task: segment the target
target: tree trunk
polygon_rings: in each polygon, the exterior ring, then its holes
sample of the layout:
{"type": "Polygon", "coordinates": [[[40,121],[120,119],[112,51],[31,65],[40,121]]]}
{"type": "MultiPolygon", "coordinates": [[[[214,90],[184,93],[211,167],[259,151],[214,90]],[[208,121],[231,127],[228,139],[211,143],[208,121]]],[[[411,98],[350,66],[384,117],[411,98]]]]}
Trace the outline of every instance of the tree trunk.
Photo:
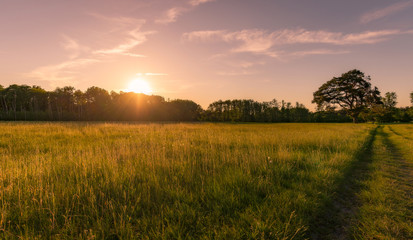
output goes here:
{"type": "Polygon", "coordinates": [[[358,120],[356,116],[352,116],[353,122],[354,123],[358,123],[358,120]]]}

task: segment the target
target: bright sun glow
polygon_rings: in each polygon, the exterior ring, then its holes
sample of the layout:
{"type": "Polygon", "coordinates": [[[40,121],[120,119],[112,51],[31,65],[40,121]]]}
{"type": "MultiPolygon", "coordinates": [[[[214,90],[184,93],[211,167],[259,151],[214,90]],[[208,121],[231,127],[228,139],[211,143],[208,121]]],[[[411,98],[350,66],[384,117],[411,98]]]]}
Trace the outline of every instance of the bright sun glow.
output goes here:
{"type": "Polygon", "coordinates": [[[153,93],[152,89],[148,82],[141,78],[139,78],[130,82],[127,89],[124,91],[129,92],[142,93],[148,95],[153,93]]]}

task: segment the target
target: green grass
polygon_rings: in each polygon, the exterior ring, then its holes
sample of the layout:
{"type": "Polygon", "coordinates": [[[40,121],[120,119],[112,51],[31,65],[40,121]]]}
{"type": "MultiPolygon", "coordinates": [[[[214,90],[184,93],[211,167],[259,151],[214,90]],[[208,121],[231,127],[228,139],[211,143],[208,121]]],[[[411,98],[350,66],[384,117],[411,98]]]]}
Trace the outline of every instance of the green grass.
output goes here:
{"type": "MultiPolygon", "coordinates": [[[[334,223],[348,224],[354,236],[371,236],[372,228],[380,223],[369,224],[375,210],[368,207],[369,192],[374,192],[376,169],[373,164],[381,158],[374,155],[366,162],[361,158],[371,151],[376,152],[375,139],[386,132],[394,147],[401,147],[398,151],[406,163],[412,160],[411,144],[412,132],[404,132],[413,125],[392,125],[376,130],[376,126],[365,124],[130,124],[104,123],[0,123],[0,238],[11,239],[21,238],[32,239],[153,239],[303,239],[313,237],[315,233],[328,233],[330,237],[337,234],[334,223]],[[355,210],[348,216],[332,213],[335,218],[354,219],[350,221],[328,221],[323,218],[327,208],[336,202],[341,195],[357,199],[355,210]],[[356,166],[366,166],[354,179],[360,183],[350,185],[349,191],[341,191],[356,166]],[[391,132],[389,127],[404,136],[391,132]],[[410,142],[401,139],[410,138],[410,142]]],[[[397,218],[394,223],[404,229],[402,237],[411,234],[411,216],[405,214],[402,218],[406,224],[397,218]]],[[[410,199],[401,198],[395,200],[397,214],[388,216],[392,219],[405,211],[410,199]]],[[[393,198],[392,191],[383,198],[393,198]]]]}
{"type": "Polygon", "coordinates": [[[379,128],[373,147],[372,161],[369,179],[364,182],[366,188],[358,194],[362,204],[357,215],[357,221],[353,228],[353,234],[355,239],[413,239],[413,138],[412,125],[386,125],[379,128]]]}

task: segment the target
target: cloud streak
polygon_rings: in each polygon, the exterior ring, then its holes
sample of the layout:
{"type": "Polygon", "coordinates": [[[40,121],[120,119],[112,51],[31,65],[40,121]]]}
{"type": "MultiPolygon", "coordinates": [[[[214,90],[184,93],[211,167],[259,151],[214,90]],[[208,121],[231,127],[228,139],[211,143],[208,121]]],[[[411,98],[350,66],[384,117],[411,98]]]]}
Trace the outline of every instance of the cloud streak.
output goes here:
{"type": "Polygon", "coordinates": [[[186,6],[182,7],[173,7],[164,12],[162,17],[158,19],[155,20],[155,23],[164,24],[164,25],[172,23],[177,21],[178,18],[185,13],[190,11],[194,9],[196,7],[202,4],[215,1],[216,0],[192,0],[188,1],[186,6]]]}
{"type": "Polygon", "coordinates": [[[131,25],[136,25],[140,26],[144,24],[146,22],[144,19],[140,19],[128,17],[111,17],[103,15],[98,13],[92,12],[91,12],[86,13],[86,14],[95,18],[106,22],[112,25],[115,25],[119,27],[128,27],[131,25]]]}
{"type": "Polygon", "coordinates": [[[151,31],[143,32],[140,30],[147,20],[127,17],[110,17],[104,16],[100,14],[94,13],[89,13],[87,14],[95,18],[106,22],[114,27],[110,32],[117,35],[122,36],[122,40],[118,45],[113,47],[94,50],[92,54],[103,55],[121,55],[133,57],[146,57],[143,55],[130,52],[133,48],[147,41],[147,36],[156,33],[155,31],[151,31]]]}
{"type": "Polygon", "coordinates": [[[40,67],[35,69],[31,72],[27,74],[23,74],[27,77],[32,78],[43,81],[47,81],[52,87],[56,87],[60,84],[72,84],[76,74],[77,70],[88,65],[99,62],[101,61],[97,59],[85,58],[78,58],[80,59],[71,60],[63,62],[58,64],[45,66],[40,67]]]}
{"type": "Polygon", "coordinates": [[[152,31],[148,32],[141,32],[140,33],[139,28],[133,30],[128,33],[129,36],[126,41],[119,44],[119,45],[112,48],[95,50],[93,53],[95,54],[108,55],[114,54],[130,56],[135,57],[145,57],[144,55],[132,53],[130,51],[137,46],[147,41],[147,35],[153,34],[156,33],[152,31]]]}
{"type": "Polygon", "coordinates": [[[382,9],[376,10],[365,14],[361,17],[360,21],[365,24],[370,22],[376,20],[383,18],[401,11],[408,8],[409,7],[413,6],[413,0],[408,0],[410,1],[404,1],[397,3],[391,5],[382,9]]]}
{"type": "Polygon", "coordinates": [[[296,56],[301,57],[311,55],[334,55],[345,54],[350,53],[350,51],[342,50],[321,49],[315,49],[313,50],[303,51],[299,51],[291,53],[290,55],[292,56],[296,56]]]}
{"type": "Polygon", "coordinates": [[[186,8],[178,7],[174,7],[169,9],[168,9],[160,19],[155,20],[156,23],[165,24],[176,22],[179,16],[186,12],[190,11],[190,9],[186,8]]]}
{"type": "Polygon", "coordinates": [[[78,42],[78,41],[65,35],[62,35],[63,39],[63,40],[61,43],[62,47],[66,50],[70,52],[69,57],[71,59],[77,58],[82,52],[86,52],[89,51],[89,48],[84,46],[81,46],[78,42]]]}
{"type": "MultiPolygon", "coordinates": [[[[231,52],[239,53],[243,52],[267,55],[273,57],[279,57],[280,53],[274,49],[278,46],[296,44],[318,44],[341,45],[373,44],[387,40],[389,37],[400,34],[408,34],[412,31],[389,30],[375,31],[369,31],[358,33],[345,34],[340,32],[318,31],[312,31],[304,29],[288,29],[270,32],[265,30],[257,29],[247,29],[244,30],[232,32],[224,30],[210,31],[196,31],[182,34],[182,38],[184,42],[224,42],[232,44],[231,52]]],[[[322,54],[322,52],[313,52],[316,54],[322,54]]],[[[311,53],[310,50],[307,55],[311,53]]]]}
{"type": "Polygon", "coordinates": [[[238,41],[245,45],[240,47],[241,51],[244,47],[246,50],[259,51],[269,48],[274,45],[279,44],[320,43],[339,45],[366,44],[376,43],[387,39],[386,37],[399,34],[406,33],[399,30],[368,31],[354,34],[346,34],[338,32],[318,31],[311,31],[303,29],[289,30],[289,29],[271,32],[265,30],[255,29],[248,29],[246,30],[231,32],[223,30],[213,31],[196,31],[183,34],[183,40],[188,41],[204,41],[202,42],[218,41],[233,42],[238,41]]]}
{"type": "MultiPolygon", "coordinates": [[[[141,54],[133,53],[133,49],[147,41],[147,36],[156,33],[153,31],[141,31],[142,26],[147,22],[145,20],[126,17],[108,17],[103,15],[92,13],[87,14],[101,21],[105,22],[111,29],[108,34],[119,36],[118,44],[110,47],[93,49],[93,48],[80,45],[78,41],[66,35],[62,35],[63,41],[61,42],[61,46],[70,53],[68,57],[69,59],[57,64],[39,67],[24,75],[38,80],[47,81],[50,85],[54,86],[58,83],[72,84],[75,77],[83,67],[93,64],[105,61],[106,58],[110,56],[124,56],[141,58],[146,56],[141,54]]],[[[102,44],[100,40],[96,40],[96,43],[102,44]]]]}
{"type": "Polygon", "coordinates": [[[216,1],[214,0],[192,0],[188,2],[190,3],[189,4],[193,6],[197,6],[204,3],[216,1]]]}

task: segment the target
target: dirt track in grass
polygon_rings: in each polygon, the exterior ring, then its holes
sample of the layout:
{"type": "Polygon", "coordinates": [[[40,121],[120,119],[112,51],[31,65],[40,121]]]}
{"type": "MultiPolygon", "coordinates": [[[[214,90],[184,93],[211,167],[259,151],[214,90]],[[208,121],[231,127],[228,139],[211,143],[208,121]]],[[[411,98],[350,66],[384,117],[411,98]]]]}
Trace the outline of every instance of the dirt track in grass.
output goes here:
{"type": "Polygon", "coordinates": [[[413,218],[413,165],[409,153],[403,153],[394,141],[395,136],[405,141],[411,141],[410,137],[397,132],[390,126],[379,126],[371,131],[370,135],[364,146],[357,154],[357,161],[345,171],[340,185],[331,201],[327,201],[325,205],[313,222],[309,229],[311,239],[413,239],[413,234],[412,222],[413,218]]]}

